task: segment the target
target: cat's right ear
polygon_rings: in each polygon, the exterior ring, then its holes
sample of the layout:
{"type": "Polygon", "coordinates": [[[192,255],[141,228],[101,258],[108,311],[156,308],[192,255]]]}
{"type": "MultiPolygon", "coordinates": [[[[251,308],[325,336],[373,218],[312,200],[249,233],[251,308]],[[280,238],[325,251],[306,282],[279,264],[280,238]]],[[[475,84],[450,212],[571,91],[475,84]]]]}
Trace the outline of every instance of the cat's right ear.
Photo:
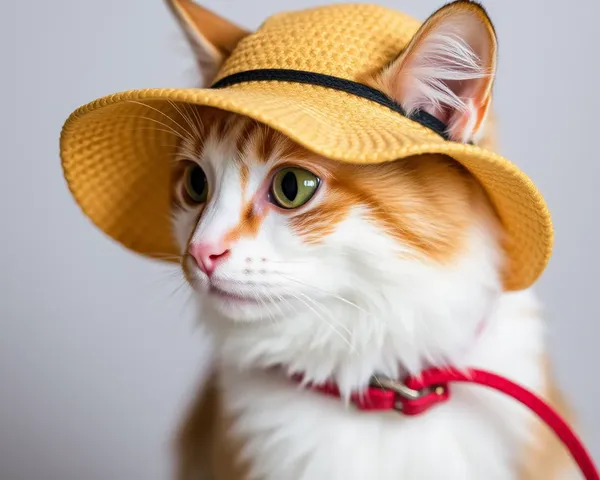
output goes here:
{"type": "Polygon", "coordinates": [[[212,82],[225,59],[229,56],[240,40],[251,33],[190,0],[166,0],[169,6],[182,27],[187,38],[195,54],[203,79],[203,86],[207,86],[212,82]]]}

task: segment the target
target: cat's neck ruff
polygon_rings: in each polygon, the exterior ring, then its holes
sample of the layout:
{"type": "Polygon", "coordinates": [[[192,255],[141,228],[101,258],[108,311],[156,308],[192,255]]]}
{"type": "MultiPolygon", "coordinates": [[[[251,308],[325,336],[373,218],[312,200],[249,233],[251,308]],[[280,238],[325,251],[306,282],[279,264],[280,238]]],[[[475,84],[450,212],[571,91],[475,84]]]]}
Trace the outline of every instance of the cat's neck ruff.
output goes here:
{"type": "MultiPolygon", "coordinates": [[[[230,334],[222,345],[219,369],[226,411],[237,419],[231,431],[248,440],[254,472],[252,478],[338,478],[357,479],[371,478],[375,469],[384,480],[398,478],[398,472],[414,472],[406,478],[514,478],[512,473],[523,443],[529,440],[531,417],[513,400],[478,387],[459,385],[453,386],[451,400],[438,405],[426,414],[410,418],[395,411],[366,413],[346,406],[344,401],[299,386],[284,375],[275,375],[269,368],[275,358],[294,360],[305,345],[293,345],[288,321],[277,330],[268,332],[268,336],[282,333],[289,351],[276,352],[274,340],[267,342],[256,337],[242,346],[236,334],[230,334]]],[[[537,312],[537,302],[529,291],[502,294],[487,318],[486,328],[474,340],[475,324],[469,335],[463,335],[455,356],[459,361],[451,364],[497,372],[537,393],[544,391],[544,375],[538,359],[543,355],[543,327],[537,312]]],[[[291,372],[306,372],[305,378],[318,384],[332,378],[343,394],[364,390],[374,372],[396,379],[404,378],[409,371],[400,361],[407,356],[377,338],[371,342],[371,348],[351,354],[340,346],[314,350],[293,361],[280,361],[291,372]]],[[[256,324],[240,328],[251,335],[256,324]]],[[[426,367],[422,356],[421,367],[413,373],[417,374],[426,367]]],[[[302,337],[295,340],[304,344],[302,337]]]]}
{"type": "MultiPolygon", "coordinates": [[[[435,367],[430,367],[425,370],[405,379],[399,379],[382,375],[378,372],[372,372],[367,385],[361,389],[350,391],[342,391],[335,380],[328,379],[324,382],[312,382],[304,372],[299,372],[288,365],[276,365],[264,369],[267,374],[283,377],[303,387],[327,395],[341,398],[347,403],[351,403],[360,410],[375,411],[396,410],[408,415],[416,415],[424,412],[436,404],[444,402],[450,398],[448,386],[444,384],[429,386],[425,388],[414,388],[409,384],[414,379],[437,370],[435,367]]],[[[484,318],[479,323],[474,333],[472,342],[476,342],[485,329],[488,320],[484,318]]],[[[407,371],[401,364],[398,368],[399,373],[407,371]]],[[[452,366],[447,365],[442,368],[452,369],[452,366]]]]}
{"type": "MultiPolygon", "coordinates": [[[[306,322],[300,317],[295,317],[292,324],[286,320],[277,323],[257,325],[253,324],[237,326],[228,330],[219,341],[220,347],[218,351],[219,361],[225,368],[256,373],[262,371],[272,374],[274,370],[291,378],[301,376],[305,383],[322,384],[332,381],[346,399],[368,387],[375,375],[395,379],[417,374],[425,369],[433,367],[467,367],[471,350],[476,347],[480,338],[486,334],[487,327],[495,321],[495,316],[491,315],[479,319],[468,332],[464,332],[453,342],[449,342],[441,347],[446,355],[441,361],[436,361],[435,355],[422,354],[411,344],[404,345],[383,329],[379,331],[375,329],[361,338],[352,338],[347,342],[324,325],[306,322]],[[322,344],[317,343],[320,337],[322,344]]],[[[344,312],[347,307],[340,307],[344,312]]]]}
{"type": "MultiPolygon", "coordinates": [[[[435,366],[410,377],[402,379],[391,378],[374,371],[365,390],[352,392],[349,396],[343,394],[335,382],[330,380],[320,384],[315,384],[307,381],[303,373],[289,374],[290,368],[280,365],[269,369],[273,374],[286,376],[291,381],[320,393],[336,397],[344,397],[345,402],[350,402],[360,410],[373,411],[397,410],[407,415],[415,415],[423,413],[436,404],[444,402],[450,398],[449,389],[446,383],[435,384],[420,388],[416,386],[414,380],[437,372],[435,366]]],[[[475,332],[473,342],[477,340],[484,330],[486,325],[486,319],[482,319],[475,332]]],[[[447,366],[446,369],[452,369],[451,365],[447,366]]],[[[400,371],[405,370],[399,366],[400,371]]]]}

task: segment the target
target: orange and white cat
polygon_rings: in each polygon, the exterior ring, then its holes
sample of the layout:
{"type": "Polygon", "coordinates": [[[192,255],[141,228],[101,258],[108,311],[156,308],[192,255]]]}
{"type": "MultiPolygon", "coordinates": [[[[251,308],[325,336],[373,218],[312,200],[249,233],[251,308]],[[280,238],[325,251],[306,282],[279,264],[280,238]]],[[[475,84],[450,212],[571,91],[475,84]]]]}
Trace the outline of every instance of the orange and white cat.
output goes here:
{"type": "MultiPolygon", "coordinates": [[[[502,228],[487,197],[475,179],[452,159],[438,155],[420,156],[380,165],[353,165],[337,163],[311,153],[279,133],[251,119],[213,109],[187,106],[185,110],[187,136],[181,143],[173,170],[173,230],[180,248],[182,267],[198,301],[199,318],[212,335],[215,354],[210,376],[184,422],[178,444],[178,475],[180,480],[264,480],[533,479],[573,478],[572,468],[557,442],[517,402],[473,386],[455,386],[451,400],[414,419],[395,413],[367,413],[354,410],[344,402],[300,387],[287,376],[298,372],[311,382],[335,381],[345,396],[364,387],[375,371],[396,379],[432,365],[472,366],[495,371],[537,392],[566,414],[547,364],[543,324],[538,304],[531,291],[505,292],[502,287],[502,228]]],[[[449,125],[452,139],[476,142],[493,149],[493,131],[488,118],[489,97],[496,67],[496,40],[484,10],[470,2],[459,1],[435,13],[399,60],[366,81],[410,110],[424,109],[449,125]]],[[[171,5],[196,52],[207,82],[246,32],[190,1],[172,1],[171,5]]]]}

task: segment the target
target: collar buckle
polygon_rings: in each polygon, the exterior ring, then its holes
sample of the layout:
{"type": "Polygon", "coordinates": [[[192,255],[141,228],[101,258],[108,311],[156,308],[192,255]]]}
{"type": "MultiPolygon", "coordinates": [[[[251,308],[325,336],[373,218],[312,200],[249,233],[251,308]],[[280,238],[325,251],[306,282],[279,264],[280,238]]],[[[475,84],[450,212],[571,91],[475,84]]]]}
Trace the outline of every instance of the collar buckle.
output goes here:
{"type": "Polygon", "coordinates": [[[419,390],[408,387],[405,383],[390,378],[377,375],[372,375],[369,385],[374,388],[390,391],[392,391],[398,395],[408,400],[416,400],[422,397],[428,393],[429,388],[419,390]]]}
{"type": "Polygon", "coordinates": [[[450,393],[447,384],[433,385],[418,389],[412,388],[403,382],[386,377],[375,375],[370,380],[370,387],[386,391],[390,391],[394,393],[396,397],[394,404],[394,410],[410,416],[422,413],[436,404],[441,403],[449,399],[450,393]]]}

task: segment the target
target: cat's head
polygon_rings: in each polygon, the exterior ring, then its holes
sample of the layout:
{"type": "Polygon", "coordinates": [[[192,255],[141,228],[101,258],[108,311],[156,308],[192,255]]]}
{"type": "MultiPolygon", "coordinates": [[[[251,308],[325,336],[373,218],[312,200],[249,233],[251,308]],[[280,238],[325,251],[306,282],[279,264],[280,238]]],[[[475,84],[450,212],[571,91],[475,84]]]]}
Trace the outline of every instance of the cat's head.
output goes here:
{"type": "MultiPolygon", "coordinates": [[[[454,353],[475,330],[501,286],[502,255],[500,222],[478,182],[454,160],[440,155],[422,155],[384,164],[356,165],[334,162],[310,152],[279,133],[249,118],[204,107],[184,106],[181,110],[187,136],[181,143],[173,166],[172,219],[185,274],[203,305],[206,319],[218,330],[238,339],[245,360],[266,364],[303,362],[299,358],[340,361],[338,355],[371,355],[380,369],[399,360],[393,356],[400,351],[403,363],[416,369],[424,356],[436,361],[454,353]]],[[[409,110],[423,109],[448,124],[451,137],[462,142],[487,140],[486,119],[495,67],[496,38],[484,10],[464,0],[431,16],[399,58],[367,81],[409,110]]],[[[190,2],[172,2],[209,78],[245,32],[190,2]]]]}

